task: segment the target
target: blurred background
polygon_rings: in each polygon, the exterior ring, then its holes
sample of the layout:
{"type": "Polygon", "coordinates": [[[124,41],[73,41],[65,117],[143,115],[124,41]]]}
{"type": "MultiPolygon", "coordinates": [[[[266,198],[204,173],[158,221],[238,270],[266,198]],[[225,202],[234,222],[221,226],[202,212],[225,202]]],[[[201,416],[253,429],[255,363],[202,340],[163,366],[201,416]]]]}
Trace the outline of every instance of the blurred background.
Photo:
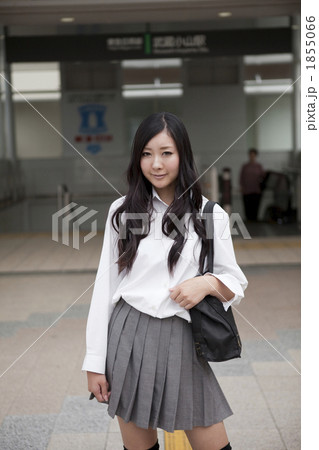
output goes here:
{"type": "MultiPolygon", "coordinates": [[[[102,213],[119,194],[112,185],[124,196],[126,189],[124,173],[128,163],[132,138],[140,121],[151,112],[166,110],[179,115],[186,124],[191,140],[205,195],[219,202],[230,212],[237,212],[246,220],[240,180],[241,167],[248,162],[248,149],[258,150],[258,162],[264,170],[257,217],[247,225],[253,235],[300,234],[300,84],[297,80],[300,74],[300,1],[294,0],[233,2],[212,0],[200,1],[44,1],[40,2],[24,1],[11,2],[1,0],[0,5],[0,68],[1,72],[0,149],[0,232],[50,232],[52,214],[64,204],[74,201],[102,213]]],[[[105,217],[104,213],[97,216],[98,230],[103,228],[105,217]]]]}

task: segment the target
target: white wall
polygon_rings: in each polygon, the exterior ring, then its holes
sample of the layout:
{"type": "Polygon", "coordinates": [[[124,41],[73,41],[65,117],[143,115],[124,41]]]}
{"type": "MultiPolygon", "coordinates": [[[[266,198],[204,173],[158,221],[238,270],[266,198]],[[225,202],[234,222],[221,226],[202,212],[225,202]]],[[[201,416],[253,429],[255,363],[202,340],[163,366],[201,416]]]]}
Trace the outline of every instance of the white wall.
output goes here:
{"type": "Polygon", "coordinates": [[[41,115],[61,133],[61,113],[59,101],[44,101],[42,102],[32,102],[32,104],[40,113],[39,115],[27,102],[15,102],[14,106],[17,153],[17,157],[22,159],[37,158],[60,158],[62,154],[62,139],[40,115],[41,115]]]}
{"type": "MultiPolygon", "coordinates": [[[[190,87],[185,90],[185,94],[183,98],[183,118],[191,137],[194,151],[202,153],[208,156],[212,155],[217,157],[231,145],[240,135],[245,130],[246,124],[246,114],[245,97],[241,85],[217,85],[215,86],[206,86],[190,87]]],[[[246,141],[245,136],[232,146],[232,151],[246,149],[246,141]]]]}
{"type": "Polygon", "coordinates": [[[251,131],[252,135],[252,145],[261,151],[271,151],[292,150],[293,146],[292,113],[293,115],[292,94],[285,94],[278,101],[279,95],[261,95],[247,98],[247,109],[249,117],[255,120],[262,115],[262,116],[254,126],[251,131]],[[265,112],[269,107],[269,111],[265,112]]]}
{"type": "Polygon", "coordinates": [[[232,169],[233,179],[236,185],[239,169],[242,163],[246,158],[247,147],[245,134],[239,138],[246,129],[246,101],[242,87],[238,85],[217,86],[188,88],[185,92],[183,114],[183,118],[190,134],[193,150],[199,162],[198,170],[201,172],[213,164],[220,172],[225,167],[229,167],[232,169]]]}

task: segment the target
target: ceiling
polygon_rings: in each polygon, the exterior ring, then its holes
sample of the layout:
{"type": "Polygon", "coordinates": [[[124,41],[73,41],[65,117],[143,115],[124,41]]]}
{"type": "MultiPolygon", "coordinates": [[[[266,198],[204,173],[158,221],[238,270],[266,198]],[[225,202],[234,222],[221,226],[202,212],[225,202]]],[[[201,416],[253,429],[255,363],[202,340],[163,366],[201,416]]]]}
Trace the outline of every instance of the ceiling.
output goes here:
{"type": "MultiPolygon", "coordinates": [[[[188,22],[217,20],[224,21],[235,19],[242,19],[287,16],[300,15],[300,0],[131,0],[14,0],[0,0],[0,25],[9,26],[30,26],[61,25],[61,18],[66,17],[74,18],[72,25],[85,24],[148,23],[188,22]],[[231,17],[219,18],[218,13],[227,11],[232,13],[231,17]]],[[[70,26],[65,23],[65,27],[70,26]]]]}

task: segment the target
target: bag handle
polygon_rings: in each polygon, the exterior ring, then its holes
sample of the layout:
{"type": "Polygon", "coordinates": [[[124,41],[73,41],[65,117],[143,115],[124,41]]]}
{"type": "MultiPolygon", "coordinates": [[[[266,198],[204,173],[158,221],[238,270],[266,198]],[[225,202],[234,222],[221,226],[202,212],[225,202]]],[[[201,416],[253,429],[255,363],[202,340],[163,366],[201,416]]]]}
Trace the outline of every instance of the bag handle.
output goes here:
{"type": "Polygon", "coordinates": [[[212,238],[208,240],[208,252],[207,257],[208,267],[208,271],[213,274],[214,266],[214,227],[213,210],[216,203],[217,202],[211,201],[209,199],[205,205],[203,212],[203,213],[208,214],[205,221],[206,235],[207,236],[212,236],[212,238]]]}

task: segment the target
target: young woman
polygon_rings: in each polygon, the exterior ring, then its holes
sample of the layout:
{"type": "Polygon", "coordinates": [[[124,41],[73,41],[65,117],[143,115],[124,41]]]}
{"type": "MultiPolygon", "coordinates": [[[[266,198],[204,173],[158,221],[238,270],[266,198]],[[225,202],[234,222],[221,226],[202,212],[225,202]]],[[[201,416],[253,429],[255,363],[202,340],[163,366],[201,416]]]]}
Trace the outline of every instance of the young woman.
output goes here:
{"type": "Polygon", "coordinates": [[[230,304],[240,302],[248,282],[236,262],[228,224],[228,216],[217,203],[214,210],[214,273],[205,273],[207,251],[205,227],[199,216],[208,200],[201,193],[188,134],[182,122],[173,114],[165,112],[150,115],[139,126],[134,139],[131,159],[127,173],[129,189],[127,195],[112,202],[107,219],[102,251],[91,303],[87,326],[87,352],[83,365],[88,377],[88,388],[100,402],[107,402],[109,416],[118,418],[125,449],[132,450],[158,449],[157,427],[172,433],[176,428],[184,430],[194,450],[231,450],[223,423],[232,412],[208,363],[197,357],[192,336],[189,310],[210,293],[218,297],[226,309],[230,304]]]}

